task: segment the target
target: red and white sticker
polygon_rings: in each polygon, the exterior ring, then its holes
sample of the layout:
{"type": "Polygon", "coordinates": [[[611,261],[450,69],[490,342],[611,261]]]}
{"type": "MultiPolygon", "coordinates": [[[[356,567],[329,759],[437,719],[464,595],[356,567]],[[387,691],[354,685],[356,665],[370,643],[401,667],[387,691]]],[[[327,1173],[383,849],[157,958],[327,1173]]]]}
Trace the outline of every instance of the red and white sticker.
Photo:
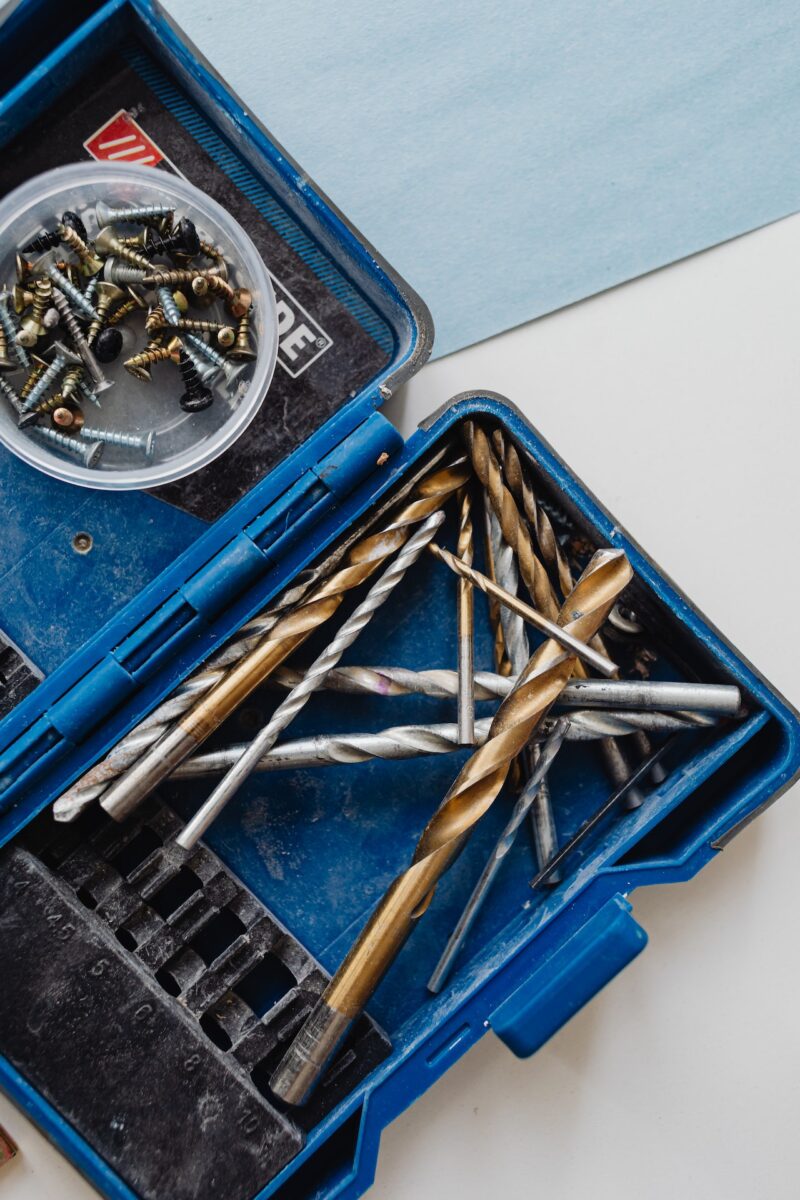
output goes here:
{"type": "Polygon", "coordinates": [[[155,167],[162,162],[172,167],[161,150],[126,110],[120,110],[83,143],[85,149],[96,159],[102,161],[126,163],[155,167]]]}

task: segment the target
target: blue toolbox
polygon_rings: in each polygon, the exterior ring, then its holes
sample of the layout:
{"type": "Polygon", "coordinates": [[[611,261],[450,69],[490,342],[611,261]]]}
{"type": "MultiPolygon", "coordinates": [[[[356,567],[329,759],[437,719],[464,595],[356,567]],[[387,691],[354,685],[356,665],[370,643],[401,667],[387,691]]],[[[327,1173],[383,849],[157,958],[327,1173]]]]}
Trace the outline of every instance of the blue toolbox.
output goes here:
{"type": "MultiPolygon", "coordinates": [[[[426,308],[216,77],[155,4],[141,0],[67,6],[27,0],[2,27],[9,90],[0,102],[1,180],[7,189],[36,171],[81,158],[97,129],[124,110],[159,148],[159,167],[192,177],[240,218],[271,269],[279,307],[280,365],[259,417],[230,458],[150,494],[93,492],[50,480],[2,452],[0,479],[6,514],[6,556],[0,589],[5,715],[0,728],[0,1082],[102,1193],[123,1200],[357,1197],[373,1180],[381,1131],[490,1029],[518,1056],[531,1055],[647,943],[626,899],[637,886],[689,879],[789,785],[800,768],[799,717],[665,576],[506,399],[477,391],[456,397],[404,442],[379,408],[430,352],[433,334],[426,308]],[[556,885],[530,890],[536,865],[528,838],[518,837],[444,987],[434,996],[425,985],[508,814],[507,795],[488,808],[307,1105],[284,1105],[269,1088],[274,1071],[384,892],[411,859],[415,843],[469,755],[343,762],[321,772],[303,766],[253,775],[189,857],[175,851],[175,835],[207,795],[190,780],[168,780],[127,821],[115,822],[96,806],[68,825],[53,821],[52,804],[224,643],[324,556],[353,539],[438,464],[463,451],[463,424],[472,418],[519,449],[565,551],[623,550],[635,571],[610,646],[630,675],[737,685],[745,705],[736,717],[671,739],[639,806],[600,820],[565,859],[556,885]]],[[[454,576],[424,555],[343,661],[421,669],[453,667],[457,656],[454,576]]],[[[448,696],[339,694],[321,691],[292,727],[292,739],[454,719],[448,696]]],[[[551,769],[560,842],[567,844],[609,795],[609,785],[591,743],[577,743],[551,769]]],[[[225,726],[244,741],[264,724],[278,693],[268,684],[254,693],[225,726]]],[[[476,621],[475,668],[493,670],[494,641],[487,621],[476,621]]],[[[439,541],[453,547],[458,523],[450,512],[439,541]]],[[[302,653],[314,656],[327,642],[320,629],[302,653]]]]}

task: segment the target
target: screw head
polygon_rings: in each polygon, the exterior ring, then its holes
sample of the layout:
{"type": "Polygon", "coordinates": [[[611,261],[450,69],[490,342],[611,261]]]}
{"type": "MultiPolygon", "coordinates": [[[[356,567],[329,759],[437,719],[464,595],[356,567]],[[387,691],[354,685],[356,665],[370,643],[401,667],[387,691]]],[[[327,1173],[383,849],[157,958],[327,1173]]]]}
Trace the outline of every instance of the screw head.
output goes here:
{"type": "Polygon", "coordinates": [[[87,242],[87,232],[86,227],[80,216],[74,210],[66,210],[61,217],[61,224],[74,230],[83,241],[87,242]]]}
{"type": "Polygon", "coordinates": [[[109,327],[101,330],[96,339],[94,346],[94,354],[98,361],[105,364],[114,361],[121,351],[123,343],[123,334],[117,327],[109,327]]]}
{"type": "Polygon", "coordinates": [[[180,249],[189,256],[193,256],[199,253],[199,236],[195,224],[188,218],[184,217],[178,223],[173,235],[180,239],[180,249]]]}
{"type": "Polygon", "coordinates": [[[150,430],[147,435],[144,446],[144,451],[145,457],[148,462],[151,462],[154,456],[156,436],[156,430],[150,430]]]}
{"type": "Polygon", "coordinates": [[[235,330],[229,326],[224,326],[217,332],[217,341],[221,347],[226,348],[232,346],[235,340],[236,336],[235,330]]]}
{"type": "Polygon", "coordinates": [[[202,411],[210,406],[213,402],[213,396],[209,389],[203,386],[197,389],[195,393],[191,395],[187,392],[182,395],[179,401],[181,407],[185,412],[192,413],[202,411]]]}
{"type": "Polygon", "coordinates": [[[102,456],[104,445],[102,442],[98,441],[94,443],[91,443],[87,449],[87,453],[85,461],[88,468],[92,468],[96,466],[102,456]]]}
{"type": "Polygon", "coordinates": [[[41,415],[36,410],[29,410],[19,414],[16,426],[20,429],[25,429],[38,424],[41,415]]]}
{"type": "Polygon", "coordinates": [[[60,406],[53,411],[52,416],[52,420],[55,426],[63,430],[73,430],[77,431],[83,423],[82,414],[73,410],[66,406],[60,406]]]}

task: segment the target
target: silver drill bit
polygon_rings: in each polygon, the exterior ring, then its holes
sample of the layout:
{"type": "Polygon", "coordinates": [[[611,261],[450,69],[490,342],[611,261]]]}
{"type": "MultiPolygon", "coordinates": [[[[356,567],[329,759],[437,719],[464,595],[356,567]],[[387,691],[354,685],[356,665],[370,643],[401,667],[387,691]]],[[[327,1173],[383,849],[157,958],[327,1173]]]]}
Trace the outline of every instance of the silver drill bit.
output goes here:
{"type": "Polygon", "coordinates": [[[52,299],[61,320],[93,381],[95,386],[94,390],[99,393],[112,386],[112,381],[107,379],[88,343],[66,297],[60,289],[54,286],[52,290],[52,299]]]}
{"type": "MultiPolygon", "coordinates": [[[[538,863],[540,867],[555,853],[558,843],[557,829],[548,780],[544,777],[530,807],[530,824],[538,863]]],[[[514,551],[504,539],[499,520],[493,510],[487,507],[489,523],[489,534],[497,582],[512,594],[517,595],[519,579],[514,551]]],[[[523,671],[530,656],[528,639],[523,620],[517,615],[501,605],[500,616],[506,650],[511,666],[512,674],[516,675],[523,671]]],[[[522,753],[529,776],[536,764],[538,751],[534,748],[529,755],[522,753]]],[[[555,871],[549,880],[554,884],[561,878],[555,871]]]]}
{"type": "MultiPolygon", "coordinates": [[[[458,721],[460,740],[463,745],[472,745],[474,740],[475,706],[474,683],[474,594],[472,583],[460,576],[457,581],[457,643],[458,681],[458,721]]],[[[465,488],[460,499],[459,526],[457,545],[457,556],[470,567],[474,561],[474,530],[469,489],[465,488]]]]}
{"type": "Polygon", "coordinates": [[[506,856],[512,848],[519,828],[526,816],[541,784],[552,764],[566,736],[568,724],[567,717],[557,719],[548,738],[542,745],[538,761],[530,777],[515,803],[511,816],[499,838],[448,941],[444,951],[427,985],[429,991],[435,994],[441,990],[450,975],[454,961],[479,913],[494,880],[506,856]]]}
{"type": "Polygon", "coordinates": [[[43,440],[53,444],[66,453],[81,459],[87,468],[94,468],[99,461],[103,450],[102,442],[85,443],[76,438],[65,435],[52,428],[43,426],[34,426],[31,432],[43,440]]]}
{"type": "Polygon", "coordinates": [[[59,290],[87,317],[91,320],[100,319],[94,307],[81,291],[52,263],[40,262],[36,269],[42,268],[59,290]]]}
{"type": "MultiPolygon", "coordinates": [[[[376,759],[401,760],[455,752],[466,748],[459,742],[457,723],[435,723],[394,726],[381,731],[315,735],[274,746],[259,759],[255,769],[260,772],[361,763],[376,759]]],[[[669,716],[665,714],[603,713],[594,711],[568,713],[567,741],[591,741],[604,736],[610,727],[616,736],[634,734],[641,726],[659,732],[672,732],[715,725],[712,717],[669,716]]],[[[247,748],[246,742],[197,755],[180,764],[169,778],[174,780],[202,777],[224,773],[238,761],[247,748]]],[[[475,721],[475,746],[484,744],[491,722],[490,717],[475,721]]],[[[539,741],[550,734],[558,718],[546,718],[536,736],[539,741]]]]}
{"type": "Polygon", "coordinates": [[[402,547],[397,556],[369,589],[364,599],[343,624],[338,633],[310,667],[304,678],[280,704],[267,725],[263,728],[176,839],[178,845],[185,850],[191,849],[254,769],[262,755],[273,746],[280,734],[304,707],[310,697],[321,685],[326,675],[337,663],[346,649],[353,643],[423,551],[427,547],[444,520],[444,513],[437,511],[428,516],[402,547]]]}

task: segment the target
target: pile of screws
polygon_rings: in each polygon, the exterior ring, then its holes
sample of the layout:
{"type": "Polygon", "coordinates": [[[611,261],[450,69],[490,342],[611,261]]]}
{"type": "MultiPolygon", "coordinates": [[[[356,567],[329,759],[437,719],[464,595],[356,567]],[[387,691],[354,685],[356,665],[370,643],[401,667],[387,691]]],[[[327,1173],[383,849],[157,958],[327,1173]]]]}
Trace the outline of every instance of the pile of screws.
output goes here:
{"type": "MultiPolygon", "coordinates": [[[[197,780],[222,776],[175,839],[175,846],[191,857],[199,840],[253,772],[398,760],[470,750],[445,797],[431,795],[431,815],[407,866],[401,869],[270,1080],[273,1093],[289,1105],[303,1103],[405,941],[432,902],[438,882],[508,783],[506,820],[427,986],[433,994],[443,988],[522,827],[529,822],[537,870],[530,887],[556,886],[584,868],[591,840],[611,819],[624,824],[643,803],[654,809],[683,776],[692,743],[681,757],[680,742],[692,734],[716,742],[724,721],[743,717],[742,696],[735,685],[641,679],[642,642],[653,661],[665,643],[669,660],[681,653],[658,616],[639,617],[629,606],[634,570],[622,549],[596,548],[539,494],[535,465],[504,431],[468,417],[459,427],[464,443],[443,446],[325,560],[304,573],[55,801],[56,820],[72,822],[94,803],[122,822],[167,778],[197,780]],[[457,670],[338,664],[421,555],[430,554],[459,580],[457,670]],[[293,721],[321,688],[375,697],[376,729],[282,740],[293,721]],[[576,829],[573,802],[547,774],[562,747],[592,742],[609,780],[602,801],[576,829]],[[266,679],[287,692],[253,740],[204,750],[204,743],[266,679]],[[391,721],[392,697],[413,693],[454,699],[458,723],[398,725],[391,721]],[[309,666],[293,658],[316,628],[332,626],[337,612],[355,593],[360,599],[309,666]],[[474,670],[475,627],[483,617],[491,634],[494,671],[474,670]],[[446,506],[458,509],[455,552],[439,545],[446,506]],[[497,702],[493,714],[475,719],[475,701],[497,702]],[[462,582],[487,594],[464,604],[462,582]]],[[[517,882],[522,909],[533,904],[523,876],[517,882]]],[[[600,837],[595,848],[600,858],[609,853],[600,837]]]]}
{"type": "Polygon", "coordinates": [[[213,405],[217,388],[225,395],[232,391],[245,367],[257,357],[251,332],[252,296],[248,286],[232,284],[223,252],[201,236],[192,220],[165,206],[113,207],[102,201],[82,215],[70,210],[18,250],[14,285],[0,292],[0,393],[17,414],[17,425],[57,452],[79,459],[84,467],[96,467],[108,445],[124,456],[153,461],[157,430],[109,429],[85,420],[83,406],[88,403],[102,410],[102,394],[115,383],[102,369],[119,358],[127,341],[132,351],[123,367],[138,382],[150,384],[154,365],[174,364],[177,403],[185,413],[197,413],[213,405]],[[136,318],[143,324],[143,342],[137,347],[136,318]],[[26,374],[20,385],[8,378],[17,372],[26,374]],[[91,238],[85,222],[98,227],[91,238]]]}

